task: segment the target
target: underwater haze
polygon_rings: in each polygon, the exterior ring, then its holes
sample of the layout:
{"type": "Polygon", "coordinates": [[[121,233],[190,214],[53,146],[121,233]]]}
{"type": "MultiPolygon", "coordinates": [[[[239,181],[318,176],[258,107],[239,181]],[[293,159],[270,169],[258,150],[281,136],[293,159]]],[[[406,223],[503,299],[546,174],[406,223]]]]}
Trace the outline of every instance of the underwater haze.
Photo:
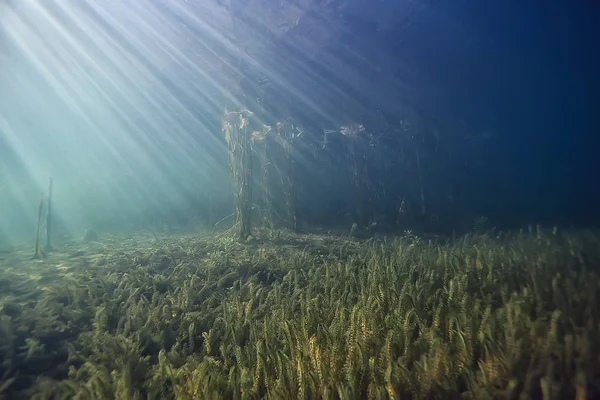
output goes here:
{"type": "Polygon", "coordinates": [[[105,228],[122,228],[164,218],[165,214],[176,220],[186,213],[192,218],[207,206],[209,197],[214,196],[215,203],[224,200],[223,189],[229,192],[218,119],[224,107],[222,60],[205,48],[228,40],[216,27],[226,32],[222,15],[210,16],[211,7],[197,11],[200,17],[174,3],[164,11],[161,3],[131,2],[58,2],[17,1],[2,3],[0,127],[1,135],[2,229],[14,235],[32,235],[39,194],[46,191],[48,177],[53,177],[55,212],[66,233],[78,232],[90,225],[105,228]],[[194,22],[195,32],[185,25],[178,13],[194,22]]]}
{"type": "Polygon", "coordinates": [[[231,203],[225,140],[220,131],[224,109],[249,108],[268,126],[289,117],[305,134],[298,155],[311,197],[303,198],[308,219],[320,219],[319,208],[352,209],[348,186],[331,187],[340,166],[327,162],[347,151],[335,142],[343,124],[362,123],[372,138],[369,142],[385,160],[368,172],[376,187],[368,197],[382,197],[372,212],[392,220],[400,202],[418,203],[421,189],[399,187],[413,184],[395,177],[413,173],[400,166],[407,145],[392,132],[400,127],[421,132],[424,189],[431,213],[484,215],[498,225],[516,227],[531,223],[581,223],[597,217],[593,143],[597,144],[598,57],[594,21],[596,6],[585,2],[575,8],[559,2],[510,3],[493,7],[466,1],[451,6],[424,2],[333,2],[318,6],[308,1],[278,5],[183,1],[117,2],[3,1],[2,6],[0,94],[2,211],[1,228],[13,237],[29,238],[34,227],[39,194],[46,190],[48,177],[54,177],[55,214],[65,234],[74,234],[92,226],[98,229],[186,223],[193,218],[214,222],[228,214],[227,207],[208,208],[231,203]]]}
{"type": "Polygon", "coordinates": [[[383,399],[600,398],[600,161],[600,5],[591,0],[452,1],[414,0],[0,0],[0,399],[383,399]]]}

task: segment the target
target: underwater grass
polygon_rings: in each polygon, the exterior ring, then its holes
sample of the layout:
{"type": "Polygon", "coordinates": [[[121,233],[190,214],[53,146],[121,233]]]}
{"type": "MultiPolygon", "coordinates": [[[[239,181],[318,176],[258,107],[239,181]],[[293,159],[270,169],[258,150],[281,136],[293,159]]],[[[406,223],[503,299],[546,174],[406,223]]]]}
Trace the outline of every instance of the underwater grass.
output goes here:
{"type": "Polygon", "coordinates": [[[596,398],[600,388],[600,239],[596,231],[548,232],[537,229],[511,234],[468,235],[449,243],[425,243],[412,235],[388,240],[358,240],[321,235],[298,235],[285,231],[256,230],[245,243],[226,235],[211,238],[192,236],[139,239],[105,238],[102,245],[78,245],[39,261],[4,260],[0,275],[0,397],[43,399],[338,399],[439,399],[596,398]]]}

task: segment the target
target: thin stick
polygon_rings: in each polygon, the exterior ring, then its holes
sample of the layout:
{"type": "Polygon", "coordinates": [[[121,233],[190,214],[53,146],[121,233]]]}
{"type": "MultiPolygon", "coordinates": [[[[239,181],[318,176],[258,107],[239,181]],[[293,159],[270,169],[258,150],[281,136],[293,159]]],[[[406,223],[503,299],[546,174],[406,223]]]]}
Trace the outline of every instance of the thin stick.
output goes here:
{"type": "Polygon", "coordinates": [[[38,214],[37,230],[36,234],[35,251],[35,255],[34,253],[33,259],[38,259],[42,257],[40,257],[39,248],[39,240],[41,224],[43,205],[44,204],[43,199],[44,201],[43,196],[40,198],[38,214]]]}
{"type": "Polygon", "coordinates": [[[51,242],[51,217],[52,195],[53,181],[51,177],[49,179],[49,184],[47,204],[46,223],[46,244],[45,248],[47,252],[53,249],[51,242]]]}

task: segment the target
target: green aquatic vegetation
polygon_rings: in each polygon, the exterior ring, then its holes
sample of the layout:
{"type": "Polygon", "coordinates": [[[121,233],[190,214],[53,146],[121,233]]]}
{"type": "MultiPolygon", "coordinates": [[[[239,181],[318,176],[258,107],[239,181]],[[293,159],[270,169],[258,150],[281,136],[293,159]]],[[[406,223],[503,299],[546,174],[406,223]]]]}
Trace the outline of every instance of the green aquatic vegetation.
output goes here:
{"type": "Polygon", "coordinates": [[[228,234],[211,237],[187,236],[117,240],[108,236],[102,249],[84,248],[73,258],[73,247],[62,257],[58,248],[45,259],[17,270],[3,265],[0,274],[13,283],[0,297],[0,395],[9,398],[57,399],[62,398],[92,399],[303,398],[407,398],[411,399],[474,398],[589,398],[598,394],[600,374],[600,278],[596,269],[600,261],[600,237],[593,231],[562,232],[536,228],[520,233],[471,234],[447,243],[426,243],[409,235],[378,241],[255,229],[251,240],[240,242],[228,234]],[[104,257],[104,263],[82,262],[98,256],[104,257]]]}

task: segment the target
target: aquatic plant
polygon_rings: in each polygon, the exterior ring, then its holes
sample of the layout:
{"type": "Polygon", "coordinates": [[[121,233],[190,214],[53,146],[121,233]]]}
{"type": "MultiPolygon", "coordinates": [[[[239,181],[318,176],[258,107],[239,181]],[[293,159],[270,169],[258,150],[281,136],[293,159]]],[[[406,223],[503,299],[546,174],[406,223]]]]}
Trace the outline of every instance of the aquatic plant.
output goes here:
{"type": "Polygon", "coordinates": [[[458,398],[592,398],[599,393],[600,366],[600,276],[595,268],[600,262],[600,239],[596,231],[571,232],[534,227],[521,233],[470,234],[448,243],[426,243],[410,235],[378,241],[298,234],[255,228],[251,241],[239,242],[226,235],[217,238],[188,236],[133,239],[105,236],[105,247],[94,251],[90,244],[81,244],[65,257],[57,250],[45,259],[18,270],[3,267],[2,279],[12,282],[1,291],[0,323],[1,386],[7,398],[135,399],[140,398],[188,399],[205,398],[406,398],[413,399],[458,398]],[[52,268],[58,257],[64,257],[60,268],[52,268]]]}

